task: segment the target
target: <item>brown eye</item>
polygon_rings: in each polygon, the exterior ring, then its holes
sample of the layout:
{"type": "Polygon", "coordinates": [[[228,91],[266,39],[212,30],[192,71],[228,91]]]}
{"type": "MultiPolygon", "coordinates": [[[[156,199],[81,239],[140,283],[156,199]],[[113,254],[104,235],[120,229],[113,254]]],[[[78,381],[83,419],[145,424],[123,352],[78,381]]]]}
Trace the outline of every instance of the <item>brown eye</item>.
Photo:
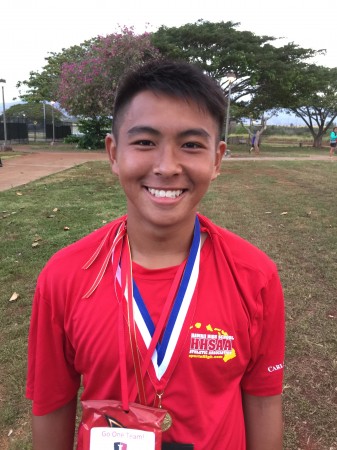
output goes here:
{"type": "Polygon", "coordinates": [[[185,148],[194,149],[198,149],[202,147],[202,145],[198,143],[194,142],[188,142],[182,145],[184,146],[181,147],[185,148]]]}
{"type": "Polygon", "coordinates": [[[136,145],[145,146],[152,146],[155,144],[152,141],[148,140],[139,140],[135,142],[136,145]]]}

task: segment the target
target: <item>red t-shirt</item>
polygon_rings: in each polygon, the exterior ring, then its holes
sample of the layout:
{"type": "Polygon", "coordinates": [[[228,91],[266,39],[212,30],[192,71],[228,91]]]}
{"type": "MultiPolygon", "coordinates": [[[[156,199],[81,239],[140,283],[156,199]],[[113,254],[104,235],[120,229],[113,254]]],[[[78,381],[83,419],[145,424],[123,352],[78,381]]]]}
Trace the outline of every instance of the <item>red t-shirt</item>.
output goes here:
{"type": "MultiPolygon", "coordinates": [[[[179,354],[174,354],[171,373],[165,387],[162,402],[173,418],[173,426],[162,435],[165,441],[193,443],[195,450],[209,448],[244,450],[246,446],[241,396],[241,389],[252,395],[265,396],[276,395],[282,392],[284,349],[284,308],[282,290],[275,265],[264,253],[233,233],[218,227],[200,215],[201,231],[209,234],[201,250],[200,268],[193,313],[190,321],[183,326],[184,340],[179,354]]],[[[94,281],[123,217],[55,254],[40,274],[34,299],[29,338],[27,397],[33,400],[33,413],[37,415],[47,414],[69,402],[78,392],[82,375],[83,391],[80,399],[120,399],[119,359],[117,326],[118,310],[113,288],[112,267],[110,263],[97,288],[89,299],[82,298],[94,281]],[[92,255],[108,232],[110,233],[97,259],[87,271],[81,267],[92,255]]],[[[156,324],[177,268],[149,270],[133,264],[133,275],[152,320],[156,324]]],[[[144,381],[148,402],[152,406],[156,390],[162,389],[162,380],[157,379],[154,371],[149,370],[151,378],[147,375],[144,381]]],[[[133,387],[135,380],[130,347],[127,339],[129,391],[133,387]]],[[[82,448],[80,431],[78,449],[82,448]]]]}

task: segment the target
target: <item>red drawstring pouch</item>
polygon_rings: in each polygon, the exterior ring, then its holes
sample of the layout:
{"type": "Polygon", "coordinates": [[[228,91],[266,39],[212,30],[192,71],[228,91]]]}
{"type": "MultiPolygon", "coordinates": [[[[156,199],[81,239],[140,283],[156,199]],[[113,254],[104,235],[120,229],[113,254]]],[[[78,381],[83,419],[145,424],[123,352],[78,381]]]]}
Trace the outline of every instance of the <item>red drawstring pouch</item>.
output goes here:
{"type": "Polygon", "coordinates": [[[121,401],[109,400],[91,400],[82,402],[83,413],[82,424],[83,450],[161,450],[162,436],[162,427],[166,413],[164,409],[150,407],[134,403],[128,403],[128,411],[125,411],[121,401]]]}

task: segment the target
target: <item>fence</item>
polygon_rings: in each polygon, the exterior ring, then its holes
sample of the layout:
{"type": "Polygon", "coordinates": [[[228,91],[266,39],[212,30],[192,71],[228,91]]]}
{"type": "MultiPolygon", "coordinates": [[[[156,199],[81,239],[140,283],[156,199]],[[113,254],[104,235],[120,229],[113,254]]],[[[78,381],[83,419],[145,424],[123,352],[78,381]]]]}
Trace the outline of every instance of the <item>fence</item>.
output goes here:
{"type": "MultiPolygon", "coordinates": [[[[28,143],[28,129],[27,124],[24,120],[20,120],[14,121],[6,121],[7,141],[9,142],[28,143]]],[[[4,123],[3,120],[0,124],[0,141],[5,141],[4,130],[4,123]]]]}
{"type": "MultiPolygon", "coordinates": [[[[6,121],[7,139],[8,143],[28,143],[31,141],[44,141],[61,140],[72,133],[73,124],[70,122],[56,122],[53,127],[52,123],[29,122],[24,119],[18,118],[18,119],[6,121]]],[[[4,141],[4,125],[3,121],[0,121],[0,141],[4,141]]]]}
{"type": "Polygon", "coordinates": [[[61,124],[55,124],[54,130],[55,132],[55,136],[53,136],[53,125],[51,124],[46,124],[46,139],[51,139],[55,138],[55,140],[59,139],[63,139],[67,136],[72,134],[72,130],[71,123],[63,123],[61,124]]]}

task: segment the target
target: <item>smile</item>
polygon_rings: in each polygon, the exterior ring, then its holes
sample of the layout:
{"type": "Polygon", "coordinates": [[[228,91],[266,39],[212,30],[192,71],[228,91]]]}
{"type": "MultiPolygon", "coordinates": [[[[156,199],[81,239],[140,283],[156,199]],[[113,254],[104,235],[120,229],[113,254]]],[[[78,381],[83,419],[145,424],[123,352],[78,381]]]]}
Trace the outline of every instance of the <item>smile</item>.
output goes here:
{"type": "Polygon", "coordinates": [[[152,188],[148,188],[148,192],[152,195],[159,198],[176,198],[180,196],[183,192],[184,191],[180,189],[178,190],[160,190],[152,188]]]}

